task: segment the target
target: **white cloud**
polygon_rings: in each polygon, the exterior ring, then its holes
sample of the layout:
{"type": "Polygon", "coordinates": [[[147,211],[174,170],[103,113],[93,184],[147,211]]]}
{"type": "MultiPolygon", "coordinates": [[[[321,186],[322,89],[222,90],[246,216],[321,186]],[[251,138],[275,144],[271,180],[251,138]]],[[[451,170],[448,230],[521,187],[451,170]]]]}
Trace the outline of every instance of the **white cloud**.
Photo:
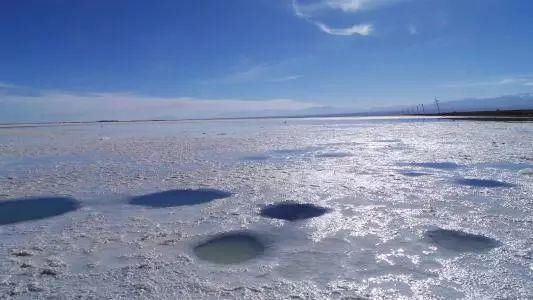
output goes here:
{"type": "Polygon", "coordinates": [[[333,10],[340,10],[347,13],[352,13],[361,11],[366,10],[370,10],[375,9],[395,3],[408,0],[309,0],[305,1],[299,0],[293,0],[293,6],[297,6],[298,10],[297,14],[300,16],[304,15],[307,16],[323,13],[324,11],[333,10]]]}
{"type": "Polygon", "coordinates": [[[320,10],[327,6],[334,7],[337,5],[344,10],[349,8],[350,3],[340,3],[343,2],[349,2],[351,1],[328,0],[325,2],[323,1],[312,4],[306,4],[305,6],[301,6],[297,0],[293,0],[292,4],[295,15],[313,24],[323,32],[331,35],[348,36],[356,35],[367,36],[371,34],[373,30],[372,24],[355,24],[351,26],[342,28],[334,28],[324,23],[325,22],[318,21],[311,17],[310,12],[313,11],[320,10]]]}
{"type": "Polygon", "coordinates": [[[202,99],[187,97],[178,97],[170,98],[145,96],[131,93],[74,93],[66,91],[56,91],[50,90],[42,91],[37,95],[11,94],[0,89],[0,122],[27,121],[80,121],[110,119],[129,120],[133,119],[186,118],[198,118],[231,116],[251,114],[264,111],[285,111],[290,112],[322,106],[317,104],[289,99],[271,99],[259,100],[237,99],[202,99]]]}
{"type": "Polygon", "coordinates": [[[316,22],[315,24],[324,32],[332,35],[349,36],[357,34],[358,35],[367,36],[371,34],[373,29],[372,25],[370,24],[360,24],[345,28],[332,28],[325,24],[324,23],[316,22]]]}
{"type": "Polygon", "coordinates": [[[357,12],[355,11],[374,9],[397,2],[401,1],[403,0],[324,0],[326,4],[330,7],[335,9],[339,9],[346,12],[357,12]]]}

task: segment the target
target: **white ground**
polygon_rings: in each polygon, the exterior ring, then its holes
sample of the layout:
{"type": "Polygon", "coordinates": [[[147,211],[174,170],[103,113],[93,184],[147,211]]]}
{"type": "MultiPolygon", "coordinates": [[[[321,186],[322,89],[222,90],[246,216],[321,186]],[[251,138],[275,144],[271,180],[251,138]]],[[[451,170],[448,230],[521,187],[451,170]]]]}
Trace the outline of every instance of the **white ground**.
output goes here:
{"type": "Polygon", "coordinates": [[[74,212],[43,220],[0,226],[0,298],[117,298],[128,299],[267,298],[440,298],[533,298],[533,173],[527,168],[533,168],[533,123],[448,121],[340,119],[258,120],[75,125],[22,128],[0,128],[0,200],[53,195],[70,196],[80,201],[84,207],[74,212]],[[193,246],[214,234],[243,229],[252,231],[268,245],[265,255],[239,265],[218,265],[199,260],[192,251],[193,246]],[[200,187],[216,188],[234,193],[232,197],[200,205],[161,209],[153,209],[129,205],[126,201],[133,196],[173,189],[200,187]],[[441,248],[424,238],[424,231],[438,227],[484,235],[502,242],[502,246],[485,252],[461,252],[441,248]],[[260,217],[258,213],[263,205],[286,200],[313,203],[331,208],[332,212],[321,217],[294,223],[260,217]],[[457,185],[454,180],[462,177],[499,180],[516,185],[510,188],[480,188],[457,185]],[[408,165],[425,162],[452,162],[462,165],[456,169],[433,169],[408,165]],[[427,176],[413,177],[402,175],[406,171],[425,172],[427,176]],[[267,156],[260,160],[242,160],[248,156],[267,156]]]}

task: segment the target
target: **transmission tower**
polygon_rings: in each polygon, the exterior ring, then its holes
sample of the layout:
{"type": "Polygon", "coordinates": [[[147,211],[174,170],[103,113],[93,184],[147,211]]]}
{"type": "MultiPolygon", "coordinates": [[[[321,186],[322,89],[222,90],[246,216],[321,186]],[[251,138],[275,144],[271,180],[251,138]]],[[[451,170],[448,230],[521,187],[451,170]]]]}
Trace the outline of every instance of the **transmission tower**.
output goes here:
{"type": "Polygon", "coordinates": [[[439,115],[440,113],[440,109],[439,102],[440,102],[438,98],[436,96],[434,99],[434,102],[438,112],[439,115]]]}

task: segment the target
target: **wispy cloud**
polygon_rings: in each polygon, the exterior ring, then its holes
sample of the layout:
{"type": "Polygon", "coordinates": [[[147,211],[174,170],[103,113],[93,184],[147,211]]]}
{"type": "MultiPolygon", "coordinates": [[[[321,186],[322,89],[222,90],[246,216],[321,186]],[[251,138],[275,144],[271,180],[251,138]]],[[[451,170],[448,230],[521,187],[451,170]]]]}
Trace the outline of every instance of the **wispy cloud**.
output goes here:
{"type": "Polygon", "coordinates": [[[263,64],[258,64],[250,66],[244,69],[237,71],[228,73],[228,74],[220,78],[209,80],[208,79],[207,83],[219,83],[226,84],[243,83],[257,80],[261,79],[268,73],[271,68],[271,65],[262,63],[263,64]]]}
{"type": "Polygon", "coordinates": [[[287,76],[270,79],[269,81],[272,82],[282,82],[291,81],[299,79],[303,77],[303,75],[291,75],[287,76]]]}
{"type": "Polygon", "coordinates": [[[325,0],[324,2],[330,7],[336,9],[340,9],[346,12],[356,12],[354,11],[373,9],[383,6],[391,4],[396,2],[405,1],[403,0],[325,0]]]}
{"type": "Polygon", "coordinates": [[[41,94],[38,90],[9,83],[5,82],[0,82],[0,96],[4,95],[19,96],[37,96],[41,94]]]}
{"type": "Polygon", "coordinates": [[[410,35],[414,35],[418,34],[418,29],[415,25],[411,24],[407,28],[410,35]]]}
{"type": "Polygon", "coordinates": [[[176,118],[198,118],[241,115],[252,114],[265,111],[296,111],[323,106],[314,103],[281,98],[277,99],[251,100],[247,99],[203,99],[188,97],[170,97],[172,98],[146,96],[132,93],[75,93],[67,91],[51,90],[40,91],[39,95],[25,95],[21,93],[12,94],[5,89],[6,83],[0,87],[0,122],[27,121],[56,121],[79,120],[118,119],[122,120],[135,119],[176,118]]]}
{"type": "MultiPolygon", "coordinates": [[[[372,22],[362,22],[345,27],[335,27],[325,23],[321,18],[336,11],[346,14],[351,14],[355,15],[363,11],[373,10],[378,9],[398,3],[413,0],[292,0],[292,5],[295,15],[313,24],[323,32],[331,35],[348,36],[358,35],[361,36],[368,36],[373,34],[375,30],[372,22]]],[[[412,36],[417,33],[417,28],[412,25],[407,28],[412,36]]]]}
{"type": "Polygon", "coordinates": [[[367,36],[371,34],[373,30],[372,24],[355,24],[351,26],[342,28],[334,28],[328,25],[323,22],[315,20],[311,15],[310,12],[322,9],[329,6],[332,7],[331,5],[340,5],[339,8],[342,8],[342,3],[335,3],[341,1],[323,1],[313,4],[308,4],[302,7],[298,1],[299,0],[293,0],[292,5],[295,15],[313,24],[323,32],[331,35],[348,36],[356,35],[367,36]]]}
{"type": "Polygon", "coordinates": [[[506,86],[510,85],[521,86],[533,86],[533,75],[528,75],[524,76],[506,77],[496,79],[475,81],[456,82],[444,84],[443,87],[458,88],[471,87],[494,86],[506,86]]]}
{"type": "Polygon", "coordinates": [[[350,27],[342,28],[332,28],[325,24],[324,23],[316,22],[315,24],[324,32],[333,35],[347,36],[356,35],[354,34],[365,36],[370,35],[373,29],[373,26],[369,24],[364,24],[354,25],[350,27]]]}
{"type": "Polygon", "coordinates": [[[18,88],[18,86],[16,85],[4,82],[0,82],[0,89],[16,88],[18,88]]]}
{"type": "Polygon", "coordinates": [[[284,82],[299,79],[304,76],[300,74],[292,74],[291,70],[293,67],[289,61],[280,61],[282,62],[270,63],[263,63],[251,64],[243,67],[241,66],[236,70],[230,71],[226,74],[217,78],[213,78],[201,81],[202,84],[239,84],[253,82],[263,83],[270,82],[284,82]]]}

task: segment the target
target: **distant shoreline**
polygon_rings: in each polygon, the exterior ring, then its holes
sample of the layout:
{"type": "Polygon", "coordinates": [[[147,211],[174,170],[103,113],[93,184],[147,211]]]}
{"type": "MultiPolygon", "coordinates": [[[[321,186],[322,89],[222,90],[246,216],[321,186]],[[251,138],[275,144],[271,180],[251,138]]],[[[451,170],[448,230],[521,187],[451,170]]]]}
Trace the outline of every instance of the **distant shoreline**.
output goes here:
{"type": "Polygon", "coordinates": [[[385,117],[396,116],[436,117],[442,117],[447,119],[501,121],[533,121],[533,108],[526,110],[506,110],[484,111],[448,112],[441,113],[427,114],[376,113],[350,113],[328,114],[294,115],[272,116],[244,117],[224,117],[202,118],[166,119],[127,120],[108,120],[86,121],[68,121],[46,122],[31,122],[9,123],[0,123],[0,128],[6,128],[37,127],[45,125],[55,125],[98,124],[132,123],[149,122],[165,122],[188,121],[205,121],[228,120],[274,119],[289,119],[312,118],[327,118],[350,117],[385,117]]]}

